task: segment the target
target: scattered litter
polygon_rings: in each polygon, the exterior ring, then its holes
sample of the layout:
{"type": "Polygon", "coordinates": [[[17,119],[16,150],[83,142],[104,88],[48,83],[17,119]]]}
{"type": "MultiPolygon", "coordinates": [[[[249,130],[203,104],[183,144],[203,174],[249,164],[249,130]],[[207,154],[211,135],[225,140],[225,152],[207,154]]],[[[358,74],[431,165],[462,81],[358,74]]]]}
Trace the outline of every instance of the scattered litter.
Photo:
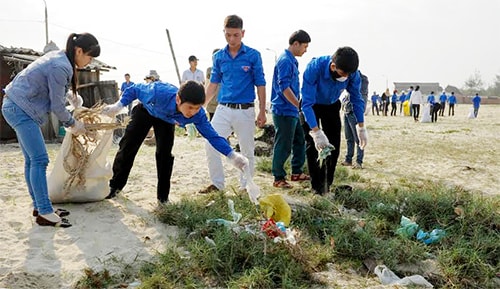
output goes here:
{"type": "Polygon", "coordinates": [[[416,237],[417,239],[427,245],[435,243],[441,240],[445,235],[446,234],[444,230],[438,229],[434,229],[429,233],[422,231],[424,230],[419,230],[416,237]]]}
{"type": "Polygon", "coordinates": [[[209,223],[213,222],[217,224],[221,224],[227,227],[235,227],[242,217],[242,213],[237,213],[234,208],[234,204],[233,200],[229,199],[228,200],[228,206],[230,210],[231,215],[233,219],[232,221],[220,218],[214,219],[209,219],[205,222],[209,223]]]}
{"type": "Polygon", "coordinates": [[[396,230],[396,234],[397,234],[404,237],[409,238],[413,237],[417,232],[419,228],[419,227],[415,222],[408,218],[402,215],[400,223],[401,227],[396,230]]]}
{"type": "Polygon", "coordinates": [[[434,286],[426,280],[423,276],[419,275],[414,275],[402,278],[400,278],[388,268],[384,265],[379,265],[375,267],[374,272],[379,278],[383,285],[402,285],[406,286],[411,285],[423,286],[426,288],[433,288],[434,286]]]}
{"type": "Polygon", "coordinates": [[[207,236],[204,237],[204,238],[207,243],[214,247],[216,247],[216,245],[215,241],[207,236]]]}
{"type": "Polygon", "coordinates": [[[271,219],[275,222],[283,222],[285,226],[289,225],[291,218],[291,209],[287,202],[286,202],[281,194],[273,194],[265,196],[259,199],[260,208],[267,219],[271,219]]]}

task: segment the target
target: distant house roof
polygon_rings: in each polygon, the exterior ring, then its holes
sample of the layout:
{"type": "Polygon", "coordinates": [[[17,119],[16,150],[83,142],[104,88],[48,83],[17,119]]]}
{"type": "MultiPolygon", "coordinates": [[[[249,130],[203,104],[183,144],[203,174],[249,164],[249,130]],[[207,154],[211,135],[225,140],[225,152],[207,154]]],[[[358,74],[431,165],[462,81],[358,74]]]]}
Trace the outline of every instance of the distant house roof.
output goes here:
{"type": "MultiPolygon", "coordinates": [[[[44,53],[36,51],[32,49],[26,48],[18,48],[10,47],[10,48],[0,45],[0,55],[5,61],[23,64],[23,65],[28,64],[32,62],[44,54],[44,53]]],[[[83,69],[98,70],[102,70],[107,71],[111,69],[116,69],[116,67],[108,65],[101,61],[94,58],[91,63],[83,69]]],[[[57,48],[57,46],[54,47],[57,48]]]]}
{"type": "Polygon", "coordinates": [[[442,88],[437,81],[436,83],[430,82],[394,82],[394,86],[396,90],[400,91],[404,90],[406,91],[408,90],[410,86],[416,87],[417,85],[420,86],[420,91],[424,94],[430,94],[433,90],[434,94],[438,94],[442,92],[444,88],[442,88]]]}

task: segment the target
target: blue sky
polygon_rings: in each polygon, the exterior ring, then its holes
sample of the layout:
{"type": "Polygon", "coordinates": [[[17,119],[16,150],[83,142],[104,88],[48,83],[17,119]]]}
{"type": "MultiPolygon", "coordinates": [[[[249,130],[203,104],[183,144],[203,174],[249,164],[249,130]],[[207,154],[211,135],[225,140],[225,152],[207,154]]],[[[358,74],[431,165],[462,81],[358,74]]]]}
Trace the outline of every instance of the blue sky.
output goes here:
{"type": "MultiPolygon", "coordinates": [[[[369,0],[265,1],[261,0],[245,1],[209,1],[197,0],[172,2],[156,0],[142,1],[124,0],[120,1],[90,0],[81,1],[61,0],[45,0],[48,8],[49,38],[63,49],[67,36],[72,32],[90,32],[98,38],[102,47],[100,60],[119,69],[102,74],[103,81],[113,79],[121,83],[125,72],[131,73],[133,81],[141,81],[151,68],[157,70],[163,80],[176,84],[178,82],[166,33],[169,28],[180,73],[188,67],[188,56],[194,54],[200,59],[198,66],[202,70],[211,65],[211,53],[213,49],[225,45],[222,29],[224,17],[230,14],[239,14],[243,19],[246,32],[243,42],[259,50],[262,55],[269,93],[275,53],[279,54],[286,48],[289,35],[297,29],[306,30],[312,38],[308,51],[299,61],[301,72],[312,57],[331,54],[340,46],[351,46],[358,51],[360,58],[360,68],[370,79],[370,92],[384,90],[387,82],[392,90],[392,82],[439,82],[441,86],[451,85],[462,87],[465,80],[476,71],[480,73],[484,82],[488,85],[500,71],[500,41],[498,37],[500,22],[500,1],[494,0],[461,1],[451,0],[369,0]]],[[[17,0],[13,1],[2,1],[2,12],[0,18],[0,44],[4,46],[26,47],[41,51],[45,44],[44,0],[17,0]]]]}

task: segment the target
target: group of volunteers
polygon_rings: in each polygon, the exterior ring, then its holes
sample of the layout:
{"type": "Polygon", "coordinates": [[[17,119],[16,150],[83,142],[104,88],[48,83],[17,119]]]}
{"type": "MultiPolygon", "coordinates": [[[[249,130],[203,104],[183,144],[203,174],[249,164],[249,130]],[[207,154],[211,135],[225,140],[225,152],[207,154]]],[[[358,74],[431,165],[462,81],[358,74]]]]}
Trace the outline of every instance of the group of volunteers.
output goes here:
{"type": "MultiPolygon", "coordinates": [[[[125,187],[137,152],[152,127],[156,141],[157,197],[159,204],[168,203],[174,160],[173,152],[175,125],[184,126],[191,123],[206,140],[207,160],[211,184],[203,193],[225,189],[225,178],[221,154],[227,157],[232,164],[241,171],[239,186],[243,190],[254,173],[255,126],[263,127],[266,123],[266,84],[260,52],[242,43],[245,32],[242,17],[230,15],[224,19],[224,35],[227,45],[213,54],[210,80],[206,87],[198,81],[185,81],[179,87],[160,81],[132,84],[123,90],[118,101],[103,108],[102,113],[113,117],[136,99],[140,102],[132,108],[131,116],[113,162],[113,175],[109,182],[108,199],[115,197],[125,187]],[[214,97],[218,104],[210,122],[204,108],[214,97]],[[241,153],[235,151],[226,139],[234,133],[237,137],[241,153]]],[[[291,181],[310,181],[313,193],[326,194],[333,182],[341,141],[340,96],[344,90],[349,93],[356,124],[356,142],[362,150],[367,143],[367,133],[364,124],[365,102],[360,92],[361,78],[358,70],[359,60],[356,51],[349,47],[340,47],[331,55],[314,57],[304,70],[301,88],[297,58],[306,52],[311,39],[306,31],[298,30],[289,37],[289,45],[278,58],[274,70],[271,99],[273,120],[276,132],[275,137],[272,170],[275,187],[288,188],[285,162],[291,154],[291,181]],[[330,153],[323,162],[317,162],[326,147],[330,153]],[[309,176],[302,171],[307,157],[309,176]]],[[[33,204],[33,215],[37,224],[44,226],[70,227],[71,223],[65,217],[71,213],[63,209],[54,209],[48,195],[46,171],[49,160],[40,126],[47,121],[48,112],[53,112],[70,133],[77,135],[86,134],[85,124],[75,119],[65,107],[66,100],[77,106],[77,68],[83,68],[100,54],[100,46],[96,38],[88,33],[69,35],[65,50],[50,52],[39,58],[18,74],[5,89],[1,114],[14,130],[25,159],[25,178],[33,204]],[[67,86],[72,86],[73,95],[66,99],[67,86]]]]}

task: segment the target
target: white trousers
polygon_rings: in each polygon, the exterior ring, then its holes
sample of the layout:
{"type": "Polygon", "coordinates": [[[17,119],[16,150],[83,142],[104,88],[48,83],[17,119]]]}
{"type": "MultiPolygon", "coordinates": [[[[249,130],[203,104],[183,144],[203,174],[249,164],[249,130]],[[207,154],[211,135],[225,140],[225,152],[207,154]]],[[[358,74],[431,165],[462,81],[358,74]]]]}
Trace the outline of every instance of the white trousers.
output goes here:
{"type": "MultiPolygon", "coordinates": [[[[225,138],[229,137],[233,131],[236,134],[241,152],[249,161],[249,166],[252,178],[254,174],[254,165],[255,161],[254,156],[255,143],[254,139],[255,129],[255,108],[253,107],[246,109],[234,109],[219,104],[216,109],[214,116],[211,123],[216,132],[221,136],[225,138]]],[[[210,178],[213,184],[222,191],[225,187],[225,181],[224,170],[221,158],[221,154],[212,147],[207,140],[205,145],[210,178]]],[[[240,189],[246,188],[246,178],[243,173],[240,173],[240,189]]]]}

